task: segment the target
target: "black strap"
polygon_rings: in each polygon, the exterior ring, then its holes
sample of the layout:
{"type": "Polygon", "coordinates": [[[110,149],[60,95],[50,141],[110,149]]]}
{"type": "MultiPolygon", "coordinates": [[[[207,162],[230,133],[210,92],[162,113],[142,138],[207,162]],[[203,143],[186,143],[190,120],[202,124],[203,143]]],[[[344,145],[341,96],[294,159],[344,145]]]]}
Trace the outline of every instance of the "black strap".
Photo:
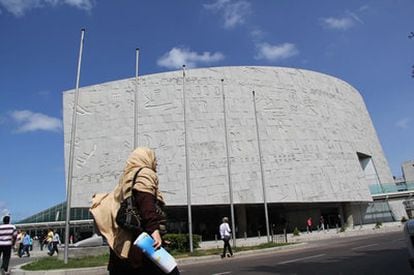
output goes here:
{"type": "MultiPolygon", "coordinates": [[[[131,189],[131,193],[132,195],[133,188],[136,183],[136,179],[140,171],[144,168],[146,167],[142,167],[140,168],[139,168],[137,172],[135,174],[133,178],[131,189]]],[[[155,202],[157,202],[157,198],[156,194],[154,194],[155,200],[155,202]]]]}
{"type": "Polygon", "coordinates": [[[136,183],[136,179],[139,173],[144,167],[142,167],[138,169],[133,178],[131,189],[131,193],[134,186],[136,183]]]}

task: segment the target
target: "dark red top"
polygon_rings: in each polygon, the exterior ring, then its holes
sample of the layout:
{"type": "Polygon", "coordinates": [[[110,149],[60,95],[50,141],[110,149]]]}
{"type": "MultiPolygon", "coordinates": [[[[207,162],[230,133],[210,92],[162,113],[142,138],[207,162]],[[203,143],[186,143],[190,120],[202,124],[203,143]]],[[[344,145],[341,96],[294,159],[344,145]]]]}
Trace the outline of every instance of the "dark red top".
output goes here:
{"type": "MultiPolygon", "coordinates": [[[[120,259],[110,248],[110,255],[108,265],[109,274],[120,274],[124,275],[133,274],[157,274],[157,270],[152,262],[142,255],[142,252],[134,246],[132,246],[129,255],[135,255],[128,259],[120,259]]],[[[142,223],[142,229],[149,234],[152,234],[155,230],[160,229],[160,225],[164,225],[165,219],[157,212],[156,199],[154,195],[144,192],[134,191],[133,195],[137,204],[142,223]]],[[[137,232],[136,237],[140,232],[137,232]]]]}

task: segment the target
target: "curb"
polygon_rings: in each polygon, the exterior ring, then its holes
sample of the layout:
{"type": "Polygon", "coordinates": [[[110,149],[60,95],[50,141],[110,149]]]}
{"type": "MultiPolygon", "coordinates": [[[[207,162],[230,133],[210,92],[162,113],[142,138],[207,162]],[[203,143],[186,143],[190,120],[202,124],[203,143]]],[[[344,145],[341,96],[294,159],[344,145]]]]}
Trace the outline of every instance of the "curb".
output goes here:
{"type": "Polygon", "coordinates": [[[106,266],[95,267],[89,268],[67,269],[58,270],[54,270],[32,271],[27,271],[20,269],[20,265],[19,267],[12,268],[10,272],[11,275],[77,275],[81,274],[90,275],[99,275],[108,274],[106,266]]]}
{"type": "MultiPolygon", "coordinates": [[[[15,267],[11,269],[10,274],[13,275],[80,275],[78,274],[87,275],[99,275],[108,274],[107,267],[105,266],[95,267],[89,268],[85,268],[54,270],[32,271],[27,271],[20,268],[23,265],[28,264],[26,263],[15,267]]],[[[284,246],[261,249],[252,250],[237,252],[234,258],[245,257],[253,254],[258,255],[272,253],[275,251],[283,250],[292,249],[306,245],[308,243],[298,243],[284,246]]],[[[221,260],[220,255],[209,255],[207,256],[191,257],[176,259],[178,266],[190,264],[195,263],[203,263],[217,261],[221,260]]]]}
{"type": "MultiPolygon", "coordinates": [[[[256,255],[266,254],[281,250],[295,249],[295,248],[303,246],[308,244],[305,242],[301,243],[296,243],[294,244],[277,247],[276,247],[261,249],[250,250],[238,252],[234,255],[234,259],[235,258],[245,257],[253,254],[256,255]]],[[[198,263],[202,263],[222,260],[219,255],[207,255],[209,256],[190,257],[186,258],[176,259],[178,265],[182,265],[191,264],[196,262],[198,263]]]]}

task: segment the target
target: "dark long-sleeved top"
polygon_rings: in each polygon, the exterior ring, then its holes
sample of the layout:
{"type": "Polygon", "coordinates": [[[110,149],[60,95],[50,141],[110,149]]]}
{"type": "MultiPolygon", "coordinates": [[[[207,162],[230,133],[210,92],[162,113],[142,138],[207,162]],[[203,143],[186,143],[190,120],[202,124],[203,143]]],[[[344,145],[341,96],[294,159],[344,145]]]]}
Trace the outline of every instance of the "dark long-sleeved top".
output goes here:
{"type": "MultiPolygon", "coordinates": [[[[135,259],[121,259],[111,249],[108,267],[110,274],[120,274],[124,275],[131,274],[155,274],[156,270],[152,262],[145,258],[137,248],[133,246],[131,249],[134,249],[137,256],[135,259]]],[[[156,200],[155,196],[149,193],[143,192],[138,192],[134,191],[133,195],[137,204],[141,218],[141,222],[142,230],[151,235],[155,230],[160,229],[160,226],[164,226],[165,218],[157,211],[156,200]]],[[[135,237],[142,232],[136,232],[135,237]]]]}
{"type": "Polygon", "coordinates": [[[156,200],[154,196],[148,193],[142,192],[133,192],[135,200],[138,204],[138,208],[142,219],[142,226],[144,231],[150,234],[152,234],[155,230],[160,229],[160,225],[163,223],[164,219],[157,211],[156,200]]]}

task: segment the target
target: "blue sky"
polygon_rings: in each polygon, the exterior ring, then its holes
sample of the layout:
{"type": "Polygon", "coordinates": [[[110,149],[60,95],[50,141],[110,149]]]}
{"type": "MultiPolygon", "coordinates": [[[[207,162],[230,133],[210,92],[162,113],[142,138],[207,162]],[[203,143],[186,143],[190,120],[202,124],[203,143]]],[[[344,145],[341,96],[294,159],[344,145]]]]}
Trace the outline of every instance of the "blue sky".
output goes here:
{"type": "Polygon", "coordinates": [[[65,200],[65,180],[62,117],[62,92],[75,87],[77,61],[81,28],[86,28],[81,80],[82,86],[135,76],[135,48],[140,47],[140,75],[179,69],[182,64],[192,67],[251,65],[295,67],[317,71],[343,79],[358,89],[364,98],[393,174],[401,177],[400,165],[404,161],[414,159],[414,80],[411,76],[414,63],[414,38],[409,38],[410,32],[414,32],[414,0],[335,1],[325,0],[306,1],[292,0],[269,1],[265,0],[145,1],[126,0],[122,1],[84,0],[0,0],[0,214],[10,211],[15,221],[52,206],[65,200]]]}

